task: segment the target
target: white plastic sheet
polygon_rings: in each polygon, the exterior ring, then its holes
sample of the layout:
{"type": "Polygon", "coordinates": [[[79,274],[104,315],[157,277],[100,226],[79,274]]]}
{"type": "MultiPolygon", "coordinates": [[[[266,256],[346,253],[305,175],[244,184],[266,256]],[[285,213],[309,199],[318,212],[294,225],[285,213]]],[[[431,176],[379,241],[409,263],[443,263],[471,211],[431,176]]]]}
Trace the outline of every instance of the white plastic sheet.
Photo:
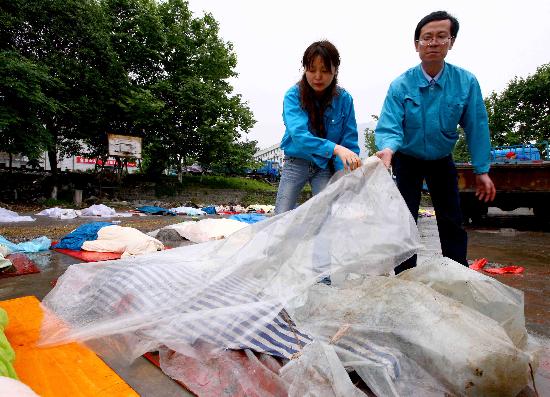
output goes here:
{"type": "Polygon", "coordinates": [[[97,217],[95,216],[104,217],[111,217],[116,215],[116,211],[114,209],[103,204],[94,204],[89,207],[84,209],[80,211],[80,216],[85,217],[97,217]]]}
{"type": "Polygon", "coordinates": [[[62,208],[58,207],[55,207],[51,208],[45,209],[35,215],[45,216],[64,220],[65,219],[72,219],[77,217],[78,215],[77,211],[73,209],[62,208]]]}
{"type": "Polygon", "coordinates": [[[163,344],[177,350],[217,330],[212,327],[190,331],[197,322],[224,324],[217,333],[216,341],[224,340],[223,331],[229,327],[245,328],[250,335],[274,318],[287,303],[332,270],[362,265],[371,274],[389,273],[395,265],[413,254],[419,246],[419,237],[414,221],[388,173],[377,159],[371,159],[361,168],[329,185],[323,192],[292,211],[246,227],[223,240],[179,248],[119,261],[71,266],[44,300],[43,305],[71,327],[60,327],[53,317],[46,317],[44,325],[44,340],[51,343],[77,339],[84,340],[115,335],[125,335],[116,339],[127,358],[133,358],[158,345],[163,344]],[[207,310],[194,310],[194,303],[213,293],[225,291],[227,298],[207,310]],[[239,294],[228,280],[239,280],[239,285],[246,285],[246,290],[239,294]],[[255,315],[255,323],[249,323],[251,314],[255,315]]]}
{"type": "Polygon", "coordinates": [[[21,216],[16,212],[0,207],[0,223],[28,222],[36,220],[30,216],[21,216]]]}
{"type": "Polygon", "coordinates": [[[124,227],[113,225],[101,228],[97,233],[97,239],[85,241],[82,245],[82,250],[88,251],[105,252],[113,252],[122,253],[123,258],[128,256],[139,255],[152,252],[160,251],[164,249],[164,245],[159,241],[154,238],[149,236],[134,228],[130,227],[124,227]]]}
{"type": "Polygon", "coordinates": [[[177,214],[183,215],[194,216],[201,216],[206,215],[206,213],[200,209],[195,208],[193,207],[182,206],[178,207],[170,208],[169,210],[177,214]]]}
{"type": "Polygon", "coordinates": [[[230,219],[220,218],[222,219],[205,219],[198,221],[188,221],[171,225],[165,227],[165,229],[174,229],[181,237],[196,243],[201,243],[213,240],[223,239],[241,229],[248,226],[248,224],[230,219]]]}
{"type": "Polygon", "coordinates": [[[316,341],[306,346],[303,350],[300,356],[290,362],[282,368],[280,372],[282,379],[286,381],[288,385],[288,397],[317,396],[356,397],[367,396],[352,383],[333,346],[329,344],[316,341]]]}

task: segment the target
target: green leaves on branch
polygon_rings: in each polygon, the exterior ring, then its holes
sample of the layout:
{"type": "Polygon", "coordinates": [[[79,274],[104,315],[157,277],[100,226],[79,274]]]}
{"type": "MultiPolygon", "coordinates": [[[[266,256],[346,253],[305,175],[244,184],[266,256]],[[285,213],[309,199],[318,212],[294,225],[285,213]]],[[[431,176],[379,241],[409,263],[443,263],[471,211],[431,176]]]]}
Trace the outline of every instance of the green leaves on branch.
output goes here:
{"type": "Polygon", "coordinates": [[[550,139],[550,64],[545,64],[537,68],[536,72],[526,78],[515,77],[503,92],[499,94],[492,92],[485,101],[489,117],[489,125],[492,135],[492,145],[520,144],[534,141],[538,142],[550,139]]]}
{"type": "Polygon", "coordinates": [[[227,80],[237,76],[235,70],[237,59],[231,43],[223,41],[219,36],[219,26],[210,13],[195,19],[184,0],[170,0],[159,2],[152,0],[13,0],[0,5],[0,142],[5,150],[31,156],[47,148],[53,161],[60,155],[87,154],[91,156],[105,156],[107,152],[107,132],[143,136],[144,155],[155,157],[144,161],[155,172],[174,166],[179,169],[198,160],[208,168],[227,150],[240,150],[240,138],[256,123],[250,110],[227,80]]]}

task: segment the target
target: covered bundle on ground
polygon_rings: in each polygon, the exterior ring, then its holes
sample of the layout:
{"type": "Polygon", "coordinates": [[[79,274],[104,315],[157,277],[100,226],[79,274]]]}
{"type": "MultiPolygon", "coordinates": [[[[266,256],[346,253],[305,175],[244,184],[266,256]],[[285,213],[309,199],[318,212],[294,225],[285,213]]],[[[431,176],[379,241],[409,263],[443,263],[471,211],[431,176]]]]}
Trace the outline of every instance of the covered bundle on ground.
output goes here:
{"type": "MultiPolygon", "coordinates": [[[[399,395],[416,386],[423,390],[449,391],[462,390],[437,365],[466,371],[465,355],[446,356],[457,349],[429,344],[424,334],[440,329],[445,332],[458,324],[471,334],[454,331],[471,352],[479,341],[488,342],[474,334],[478,331],[494,333],[491,349],[517,355],[523,383],[525,365],[530,359],[511,340],[498,321],[429,287],[422,281],[406,281],[400,277],[388,276],[396,266],[419,249],[418,229],[391,177],[378,159],[370,158],[360,169],[333,180],[324,191],[294,210],[248,226],[221,240],[203,243],[116,261],[71,266],[43,302],[46,313],[42,329],[43,344],[63,343],[75,340],[90,342],[96,351],[130,361],[148,351],[159,350],[162,370],[176,379],[186,379],[176,356],[222,358],[225,349],[248,349],[292,360],[283,369],[277,388],[283,387],[292,395],[298,395],[316,380],[323,379],[324,386],[316,389],[323,395],[361,395],[361,391],[348,381],[338,381],[346,369],[356,369],[370,388],[381,395],[386,391],[399,395]],[[343,281],[340,286],[327,287],[316,283],[325,276],[338,276],[343,281]],[[420,385],[413,383],[417,377],[429,383],[420,385]],[[474,320],[469,329],[462,320],[474,320]],[[203,346],[212,346],[206,354],[203,346]]],[[[266,392],[260,379],[243,378],[242,389],[261,395],[279,395],[266,392]]],[[[488,370],[483,353],[475,358],[488,370]]],[[[435,343],[443,343],[443,338],[434,338],[435,343]]],[[[466,373],[457,380],[469,379],[466,373]]]]}

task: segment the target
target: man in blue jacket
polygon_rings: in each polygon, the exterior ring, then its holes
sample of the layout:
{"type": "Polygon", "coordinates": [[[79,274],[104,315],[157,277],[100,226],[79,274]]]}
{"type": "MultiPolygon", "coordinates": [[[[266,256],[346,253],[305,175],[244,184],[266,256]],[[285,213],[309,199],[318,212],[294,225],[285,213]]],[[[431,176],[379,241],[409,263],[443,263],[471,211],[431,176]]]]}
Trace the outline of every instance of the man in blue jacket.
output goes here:
{"type": "MultiPolygon", "coordinates": [[[[490,142],[487,114],[479,85],[474,75],[465,70],[445,62],[445,57],[454,44],[459,28],[458,20],[444,11],[436,11],[421,19],[415,30],[415,46],[422,63],[408,70],[392,82],[388,91],[375,132],[376,147],[380,150],[376,154],[388,168],[392,165],[398,187],[413,216],[417,222],[423,180],[425,179],[436,211],[442,254],[466,266],[467,236],[462,224],[456,169],[451,154],[458,137],[457,125],[463,126],[476,178],[476,196],[485,203],[495,198],[495,187],[488,174],[490,162],[490,142]]],[[[394,268],[397,274],[416,265],[416,255],[394,268]]]]}

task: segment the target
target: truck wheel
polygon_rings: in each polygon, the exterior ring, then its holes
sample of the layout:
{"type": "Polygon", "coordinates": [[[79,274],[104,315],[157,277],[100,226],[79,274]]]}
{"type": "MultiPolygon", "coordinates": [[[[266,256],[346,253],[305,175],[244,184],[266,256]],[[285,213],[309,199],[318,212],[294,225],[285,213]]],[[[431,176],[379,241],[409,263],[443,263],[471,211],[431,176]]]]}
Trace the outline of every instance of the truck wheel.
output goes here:
{"type": "Polygon", "coordinates": [[[475,225],[480,223],[482,219],[488,212],[488,208],[486,204],[479,201],[476,197],[472,195],[467,197],[461,197],[461,209],[464,223],[469,224],[475,225]]]}
{"type": "Polygon", "coordinates": [[[540,205],[533,208],[534,215],[540,220],[544,222],[550,222],[550,208],[547,206],[540,205]]]}
{"type": "Polygon", "coordinates": [[[461,210],[463,222],[466,225],[470,224],[471,213],[470,206],[466,204],[467,203],[463,200],[461,203],[461,210]]]}
{"type": "Polygon", "coordinates": [[[482,218],[486,216],[488,212],[488,208],[485,204],[478,201],[475,204],[471,206],[470,211],[470,215],[472,222],[472,224],[477,225],[481,223],[482,219],[482,218]]]}

